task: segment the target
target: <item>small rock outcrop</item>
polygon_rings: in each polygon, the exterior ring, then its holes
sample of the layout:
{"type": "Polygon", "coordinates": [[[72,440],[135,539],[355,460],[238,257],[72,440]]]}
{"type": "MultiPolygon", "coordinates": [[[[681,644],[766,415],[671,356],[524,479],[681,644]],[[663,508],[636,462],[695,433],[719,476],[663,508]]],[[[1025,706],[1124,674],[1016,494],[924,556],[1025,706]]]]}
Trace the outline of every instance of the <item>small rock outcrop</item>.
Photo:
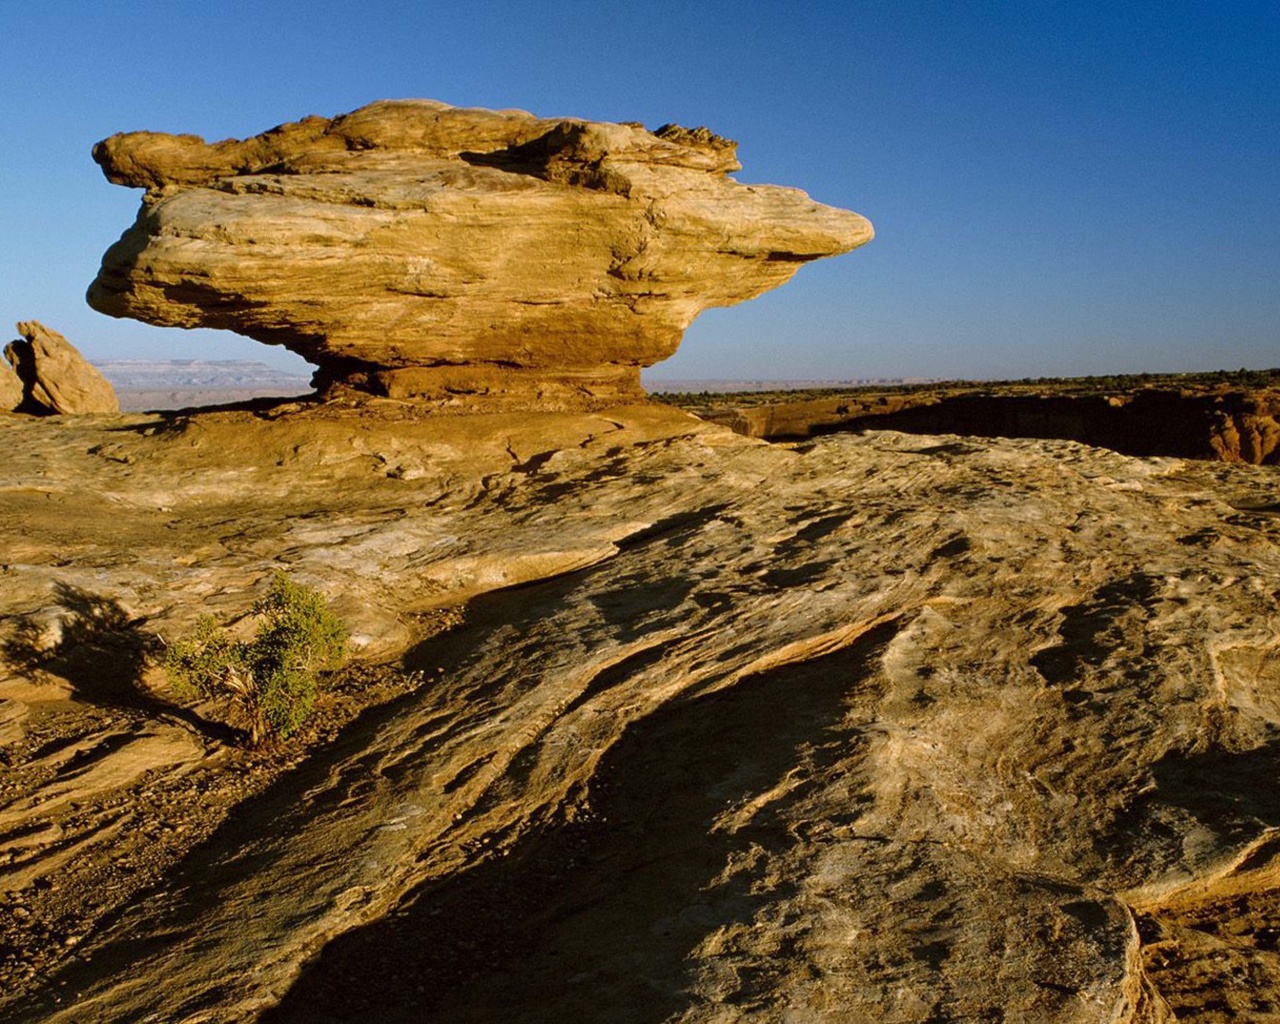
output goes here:
{"type": "Polygon", "coordinates": [[[705,130],[538,118],[522,111],[465,109],[425,100],[380,101],[332,120],[313,116],[248,139],[207,144],[197,136],[137,132],[112,136],[93,149],[110,182],[147,189],[137,221],[107,253],[87,298],[98,311],[167,326],[223,328],[290,349],[321,367],[315,383],[332,394],[353,390],[441,404],[497,408],[567,408],[597,406],[640,396],[639,369],[674,354],[685,329],[702,309],[739,303],[787,281],[804,262],[849,251],[872,238],[871,224],[857,214],[821,205],[794,188],[741,185],[726,175],[738,169],[734,143],[705,130]]]}
{"type": "Polygon", "coordinates": [[[9,411],[16,410],[22,402],[24,395],[22,382],[10,365],[5,360],[0,360],[0,411],[9,411]]]}
{"type": "Polygon", "coordinates": [[[21,339],[8,344],[3,352],[13,371],[0,374],[0,396],[4,408],[44,415],[57,414],[114,413],[120,410],[112,385],[60,334],[33,320],[18,322],[16,327],[21,339]],[[15,379],[18,385],[16,402],[9,403],[15,379]]]}

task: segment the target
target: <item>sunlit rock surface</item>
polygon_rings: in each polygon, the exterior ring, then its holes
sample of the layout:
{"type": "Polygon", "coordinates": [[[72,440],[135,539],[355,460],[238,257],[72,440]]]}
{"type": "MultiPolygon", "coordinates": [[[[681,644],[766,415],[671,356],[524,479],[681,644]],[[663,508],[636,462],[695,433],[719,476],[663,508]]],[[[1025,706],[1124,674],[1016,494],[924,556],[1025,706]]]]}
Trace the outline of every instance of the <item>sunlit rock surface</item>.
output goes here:
{"type": "Polygon", "coordinates": [[[1076,440],[1135,455],[1164,455],[1280,466],[1280,390],[1266,386],[1243,389],[1226,385],[1214,387],[1130,389],[1086,395],[992,393],[943,384],[933,390],[926,388],[883,394],[867,389],[817,398],[797,398],[739,405],[722,401],[698,414],[751,437],[796,439],[843,429],[885,429],[912,432],[1076,440]]]}
{"type": "MultiPolygon", "coordinates": [[[[1277,886],[1280,534],[1273,468],[1123,456],[1066,442],[872,434],[823,438],[796,449],[765,445],[660,409],[636,408],[589,416],[350,419],[304,410],[270,419],[227,413],[185,419],[125,418],[122,430],[0,421],[0,544],[5,552],[0,608],[8,627],[60,651],[86,615],[130,635],[179,633],[201,612],[232,620],[279,565],[328,593],[368,656],[399,656],[425,672],[419,689],[362,719],[233,816],[206,844],[2,1007],[9,1021],[495,1021],[979,1020],[1148,1022],[1230,1008],[1243,1019],[1264,1019],[1280,993],[1277,886]],[[411,614],[470,599],[463,627],[415,645],[411,614]]],[[[58,888],[130,835],[111,810],[190,767],[197,726],[169,717],[154,732],[92,741],[95,786],[71,809],[42,808],[39,793],[74,790],[78,763],[46,751],[45,790],[7,796],[4,824],[20,869],[58,888]],[[37,868],[76,841],[76,861],[37,868]]],[[[0,691],[38,714],[57,678],[35,683],[11,658],[0,691]]],[[[163,697],[164,679],[137,665],[146,686],[163,697]]]]}
{"type": "Polygon", "coordinates": [[[137,222],[106,254],[88,300],[100,312],[164,325],[225,328],[292,349],[320,367],[319,385],[483,409],[597,407],[641,396],[637,371],[674,353],[688,324],[702,309],[741,302],[788,281],[802,263],[851,250],[872,238],[871,225],[859,215],[818,204],[796,189],[737,183],[726,174],[738,169],[734,143],[699,129],[537,118],[521,111],[465,110],[426,100],[382,101],[330,120],[314,116],[242,141],[207,144],[197,137],[138,132],[113,136],[95,146],[94,156],[111,182],[148,189],[137,222]]]}
{"type": "Polygon", "coordinates": [[[120,410],[111,383],[62,335],[33,320],[18,322],[16,328],[21,337],[5,346],[4,355],[13,373],[0,372],[0,407],[41,415],[58,414],[116,413],[120,410]],[[17,381],[17,401],[10,405],[15,377],[17,381]]]}
{"type": "Polygon", "coordinates": [[[6,359],[0,359],[0,412],[15,411],[22,402],[24,395],[23,383],[6,359]]]}

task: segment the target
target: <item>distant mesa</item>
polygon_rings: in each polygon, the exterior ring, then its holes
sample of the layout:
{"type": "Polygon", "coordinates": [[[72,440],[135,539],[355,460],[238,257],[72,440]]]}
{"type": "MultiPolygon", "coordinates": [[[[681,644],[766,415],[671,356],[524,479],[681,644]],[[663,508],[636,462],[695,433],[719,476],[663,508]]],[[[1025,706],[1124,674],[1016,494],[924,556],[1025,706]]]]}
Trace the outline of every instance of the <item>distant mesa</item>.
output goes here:
{"type": "Polygon", "coordinates": [[[128,359],[97,361],[97,368],[113,383],[122,411],[162,411],[237,404],[262,399],[288,399],[310,396],[310,373],[297,373],[279,369],[252,360],[154,360],[128,359]]]}
{"type": "Polygon", "coordinates": [[[309,117],[248,139],[207,144],[197,136],[137,132],[112,136],[95,146],[93,156],[113,183],[147,189],[137,221],[107,253],[87,296],[95,310],[166,326],[224,328],[295,351],[319,367],[315,382],[328,399],[377,394],[450,409],[591,408],[642,397],[638,370],[674,354],[685,329],[702,310],[747,300],[787,281],[804,262],[849,251],[872,238],[872,225],[858,214],[821,205],[794,188],[741,185],[726,175],[738,169],[734,143],[705,130],[541,118],[517,110],[462,109],[427,100],[381,101],[332,119],[309,117]]]}
{"type": "Polygon", "coordinates": [[[167,360],[122,359],[97,361],[95,365],[113,384],[117,390],[164,389],[264,389],[275,388],[282,393],[300,394],[308,390],[309,375],[286,371],[253,360],[167,360]]]}
{"type": "Polygon", "coordinates": [[[119,407],[112,385],[60,334],[33,320],[17,322],[16,328],[21,337],[4,348],[5,362],[0,362],[0,409],[43,415],[57,414],[116,413],[119,407]]]}

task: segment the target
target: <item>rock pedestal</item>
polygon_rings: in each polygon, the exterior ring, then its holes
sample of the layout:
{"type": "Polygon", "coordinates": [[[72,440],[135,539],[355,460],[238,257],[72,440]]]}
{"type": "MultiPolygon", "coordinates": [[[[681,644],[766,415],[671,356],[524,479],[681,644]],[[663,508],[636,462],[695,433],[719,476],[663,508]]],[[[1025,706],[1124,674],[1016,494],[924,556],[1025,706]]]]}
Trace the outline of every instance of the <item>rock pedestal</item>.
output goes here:
{"type": "Polygon", "coordinates": [[[319,366],[316,383],[332,394],[352,390],[438,403],[503,408],[568,408],[607,404],[640,395],[639,369],[672,355],[692,318],[707,307],[732,305],[786,282],[804,262],[848,251],[872,238],[872,226],[857,214],[817,204],[799,190],[736,183],[735,144],[705,130],[537,118],[523,111],[462,109],[427,100],[381,101],[331,120],[312,116],[247,139],[207,144],[198,137],[139,132],[113,136],[95,146],[94,156],[111,182],[147,189],[137,221],[107,253],[87,298],[101,312],[167,326],[224,328],[295,351],[319,366]]]}

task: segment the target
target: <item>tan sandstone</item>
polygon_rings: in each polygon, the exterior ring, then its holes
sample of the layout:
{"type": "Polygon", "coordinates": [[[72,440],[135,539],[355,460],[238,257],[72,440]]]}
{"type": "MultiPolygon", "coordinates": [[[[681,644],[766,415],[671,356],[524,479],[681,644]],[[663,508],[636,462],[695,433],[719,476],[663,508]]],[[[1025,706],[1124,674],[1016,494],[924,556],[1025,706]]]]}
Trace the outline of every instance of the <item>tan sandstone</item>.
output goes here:
{"type": "Polygon", "coordinates": [[[738,183],[726,175],[738,168],[734,143],[702,129],[659,128],[453,107],[427,100],[382,101],[332,119],[310,117],[245,140],[207,144],[197,137],[140,132],[111,136],[93,150],[111,182],[147,189],[137,222],[106,254],[88,300],[99,311],[170,326],[226,328],[297,352],[320,367],[318,385],[488,409],[599,406],[640,396],[638,370],[673,354],[688,324],[705,308],[739,303],[787,281],[804,262],[848,251],[872,238],[871,224],[856,214],[818,204],[796,189],[738,183]]]}
{"type": "MultiPolygon", "coordinates": [[[[22,340],[11,342],[3,352],[20,383],[21,391],[18,402],[8,408],[23,406],[25,411],[64,414],[115,413],[120,410],[112,385],[62,335],[33,320],[18,322],[16,326],[22,340]]],[[[0,380],[0,391],[8,392],[12,386],[0,380]]]]}
{"type": "Polygon", "coordinates": [[[6,359],[0,359],[0,412],[16,410],[22,402],[24,395],[23,383],[6,359]]]}
{"type": "Polygon", "coordinates": [[[203,413],[0,423],[0,1005],[14,1023],[590,1020],[604,1024],[968,1020],[1095,1024],[1265,1018],[1280,1006],[1280,807],[1274,783],[1280,771],[1280,497],[1273,467],[1126,456],[1072,442],[865,432],[776,447],[657,405],[438,417],[435,407],[594,406],[632,393],[637,368],[669,352],[696,311],[780,284],[800,263],[865,241],[866,222],[790,191],[731,183],[732,145],[706,131],[555,121],[413,101],[295,123],[243,142],[142,134],[107,139],[96,152],[110,178],[149,189],[138,224],[108,254],[90,297],[104,310],[170,324],[227,326],[316,358],[331,398],[364,388],[363,400],[203,413]],[[208,614],[234,627],[280,568],[322,590],[350,627],[358,656],[401,668],[401,689],[270,766],[237,757],[222,706],[180,700],[156,663],[163,644],[208,614]]]}
{"type": "Polygon", "coordinates": [[[8,897],[37,917],[65,893],[131,891],[111,861],[170,835],[145,816],[171,779],[197,778],[182,798],[197,807],[224,747],[201,721],[213,708],[174,718],[163,676],[141,658],[142,637],[180,633],[205,611],[234,622],[279,566],[326,591],[370,657],[402,656],[424,675],[414,690],[362,718],[234,815],[152,889],[137,891],[3,1004],[6,1020],[29,1021],[647,1021],[999,1019],[1044,1022],[1214,1021],[1215,1005],[1261,1020],[1280,994],[1276,773],[1280,710],[1280,524],[1273,468],[1121,456],[1071,442],[869,434],[772,447],[661,409],[638,407],[585,416],[427,418],[394,401],[355,417],[324,410],[122,418],[117,424],[0,422],[0,538],[9,676],[0,693],[30,708],[31,757],[0,777],[11,885],[38,878],[8,897]],[[40,739],[53,713],[113,716],[75,751],[40,739]],[[413,614],[468,601],[464,625],[418,644],[413,614]],[[119,724],[127,694],[156,701],[155,726],[119,724]],[[117,789],[67,802],[84,762],[117,789]]]}

